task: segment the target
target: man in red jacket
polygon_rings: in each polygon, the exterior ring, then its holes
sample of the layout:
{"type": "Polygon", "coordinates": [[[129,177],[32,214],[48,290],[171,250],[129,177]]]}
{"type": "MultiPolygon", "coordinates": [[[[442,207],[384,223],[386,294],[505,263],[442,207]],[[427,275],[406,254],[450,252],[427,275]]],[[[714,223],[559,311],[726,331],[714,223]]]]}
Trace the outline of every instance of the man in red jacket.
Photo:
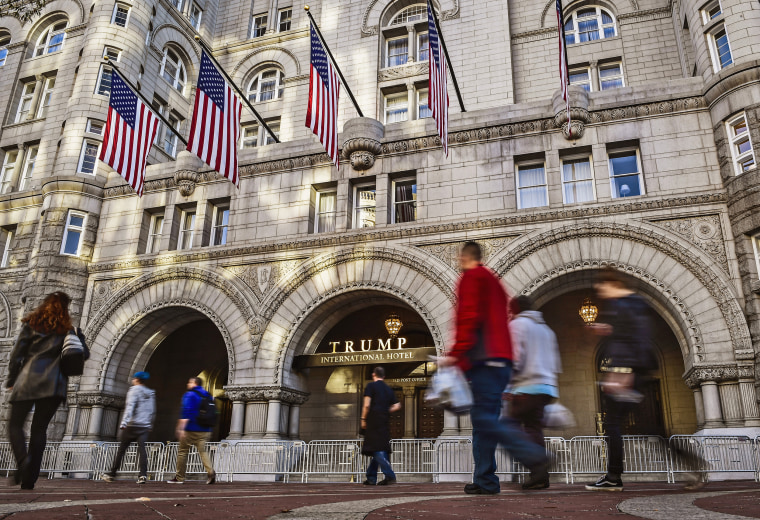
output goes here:
{"type": "Polygon", "coordinates": [[[464,487],[467,494],[496,494],[500,492],[500,483],[496,474],[495,451],[498,444],[502,444],[511,455],[532,472],[523,489],[543,489],[549,487],[548,462],[544,449],[531,441],[516,423],[508,418],[499,421],[503,393],[510,380],[512,368],[512,348],[508,322],[508,296],[498,277],[490,270],[481,264],[482,255],[480,246],[474,242],[469,242],[464,245],[460,254],[460,265],[462,272],[457,289],[456,330],[456,342],[447,355],[439,360],[441,366],[457,365],[464,371],[470,383],[474,400],[471,415],[473,430],[473,453],[475,464],[473,483],[464,487]]]}

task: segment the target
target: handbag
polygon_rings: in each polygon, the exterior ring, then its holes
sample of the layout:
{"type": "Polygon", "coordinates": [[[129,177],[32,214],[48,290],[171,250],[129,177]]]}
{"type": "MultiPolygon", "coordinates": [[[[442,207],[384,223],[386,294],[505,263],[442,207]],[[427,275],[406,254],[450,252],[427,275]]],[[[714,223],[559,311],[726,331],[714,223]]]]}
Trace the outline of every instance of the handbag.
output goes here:
{"type": "Polygon", "coordinates": [[[79,376],[83,374],[85,360],[86,360],[85,348],[77,334],[72,330],[65,336],[60,357],[61,359],[61,371],[66,377],[79,376]]]}
{"type": "Polygon", "coordinates": [[[549,429],[555,429],[572,428],[576,426],[576,421],[571,411],[560,403],[556,402],[548,405],[544,407],[543,426],[549,429]]]}
{"type": "Polygon", "coordinates": [[[425,400],[434,402],[437,405],[456,414],[463,414],[468,412],[471,408],[473,404],[473,396],[468,382],[463,372],[456,366],[440,367],[433,376],[430,387],[426,393],[425,400]]]}

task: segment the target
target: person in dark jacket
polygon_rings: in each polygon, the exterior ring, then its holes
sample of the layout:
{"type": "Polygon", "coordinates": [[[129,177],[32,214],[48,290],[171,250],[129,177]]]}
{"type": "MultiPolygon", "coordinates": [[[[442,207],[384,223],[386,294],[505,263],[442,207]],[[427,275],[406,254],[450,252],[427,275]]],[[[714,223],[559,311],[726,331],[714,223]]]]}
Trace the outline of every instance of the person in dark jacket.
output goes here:
{"type": "Polygon", "coordinates": [[[390,414],[401,409],[401,405],[398,401],[392,389],[384,382],[385,374],[384,368],[379,366],[374,368],[372,376],[373,381],[365,388],[361,419],[361,428],[364,433],[363,454],[372,458],[366,472],[367,478],[362,484],[369,485],[390,485],[396,483],[396,476],[389,461],[391,451],[390,442],[390,414]],[[377,484],[377,476],[378,468],[383,472],[384,480],[377,484]]]}
{"type": "Polygon", "coordinates": [[[15,474],[15,484],[21,484],[21,489],[33,489],[38,477],[47,439],[46,435],[47,427],[59,406],[66,398],[68,379],[61,369],[61,355],[65,338],[68,333],[75,332],[84,346],[85,358],[90,357],[81,330],[74,331],[68,309],[71,298],[63,292],[55,292],[48,295],[40,305],[22,319],[22,328],[10,356],[9,371],[6,387],[11,390],[10,398],[11,408],[8,426],[8,434],[18,468],[15,474]],[[26,417],[34,407],[28,450],[23,429],[26,417]]]}
{"type": "Polygon", "coordinates": [[[530,470],[530,476],[523,487],[527,489],[545,489],[549,481],[547,456],[544,449],[532,441],[512,418],[506,417],[500,421],[502,394],[510,381],[513,357],[508,314],[508,296],[498,277],[481,263],[482,255],[480,246],[474,242],[467,242],[460,252],[460,266],[463,271],[457,289],[456,328],[456,342],[445,357],[439,358],[439,366],[457,365],[464,371],[470,383],[474,402],[471,412],[473,431],[473,453],[475,464],[473,483],[465,486],[465,492],[469,494],[496,494],[500,492],[500,483],[496,474],[495,453],[498,443],[502,444],[512,456],[530,470]]]}

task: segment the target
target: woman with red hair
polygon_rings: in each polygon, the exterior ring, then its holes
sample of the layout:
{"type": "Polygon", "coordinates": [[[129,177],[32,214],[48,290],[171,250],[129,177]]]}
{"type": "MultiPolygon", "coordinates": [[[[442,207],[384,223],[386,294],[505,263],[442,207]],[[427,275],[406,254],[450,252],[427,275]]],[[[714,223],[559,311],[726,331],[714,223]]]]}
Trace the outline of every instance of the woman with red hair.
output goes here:
{"type": "Polygon", "coordinates": [[[61,369],[61,355],[66,335],[71,332],[75,332],[84,346],[85,358],[90,357],[81,330],[73,328],[68,309],[71,297],[62,292],[55,292],[48,295],[40,305],[22,319],[23,326],[10,356],[9,373],[6,387],[11,390],[10,398],[11,408],[8,432],[18,469],[15,474],[15,484],[21,484],[21,489],[33,489],[39,473],[46,442],[47,427],[59,406],[66,398],[68,378],[61,369]],[[27,416],[34,407],[28,452],[23,427],[27,416]]]}

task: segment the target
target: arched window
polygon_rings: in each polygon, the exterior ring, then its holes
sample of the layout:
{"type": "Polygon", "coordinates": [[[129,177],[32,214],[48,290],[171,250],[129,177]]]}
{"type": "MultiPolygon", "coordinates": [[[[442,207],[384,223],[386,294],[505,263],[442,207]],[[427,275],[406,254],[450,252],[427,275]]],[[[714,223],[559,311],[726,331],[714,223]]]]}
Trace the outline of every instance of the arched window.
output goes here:
{"type": "Polygon", "coordinates": [[[11,41],[11,35],[4,31],[0,31],[0,68],[5,64],[8,52],[7,47],[11,41]]]}
{"type": "Polygon", "coordinates": [[[50,24],[41,34],[36,43],[34,56],[40,56],[60,51],[63,47],[65,36],[65,30],[68,24],[68,21],[64,20],[50,24]]]}
{"type": "Polygon", "coordinates": [[[164,51],[161,70],[161,75],[167,81],[177,90],[181,93],[183,93],[186,82],[186,68],[178,53],[167,47],[164,51]]]}
{"type": "Polygon", "coordinates": [[[426,4],[414,4],[403,9],[393,16],[383,30],[383,34],[385,42],[383,67],[394,67],[401,66],[413,61],[423,62],[428,60],[428,41],[427,8],[426,4]],[[414,30],[407,30],[408,26],[412,26],[414,30]]]}
{"type": "Polygon", "coordinates": [[[270,68],[262,71],[255,75],[251,81],[248,88],[247,95],[250,102],[261,102],[281,98],[284,88],[283,86],[284,78],[283,72],[278,69],[270,68]]]}
{"type": "Polygon", "coordinates": [[[615,19],[611,13],[603,8],[596,6],[590,6],[578,9],[566,17],[565,27],[566,41],[568,45],[617,36],[615,19]]]}
{"type": "Polygon", "coordinates": [[[404,25],[408,23],[415,23],[420,21],[427,20],[427,8],[425,4],[419,4],[407,7],[398,13],[391,21],[390,25],[404,25]]]}

